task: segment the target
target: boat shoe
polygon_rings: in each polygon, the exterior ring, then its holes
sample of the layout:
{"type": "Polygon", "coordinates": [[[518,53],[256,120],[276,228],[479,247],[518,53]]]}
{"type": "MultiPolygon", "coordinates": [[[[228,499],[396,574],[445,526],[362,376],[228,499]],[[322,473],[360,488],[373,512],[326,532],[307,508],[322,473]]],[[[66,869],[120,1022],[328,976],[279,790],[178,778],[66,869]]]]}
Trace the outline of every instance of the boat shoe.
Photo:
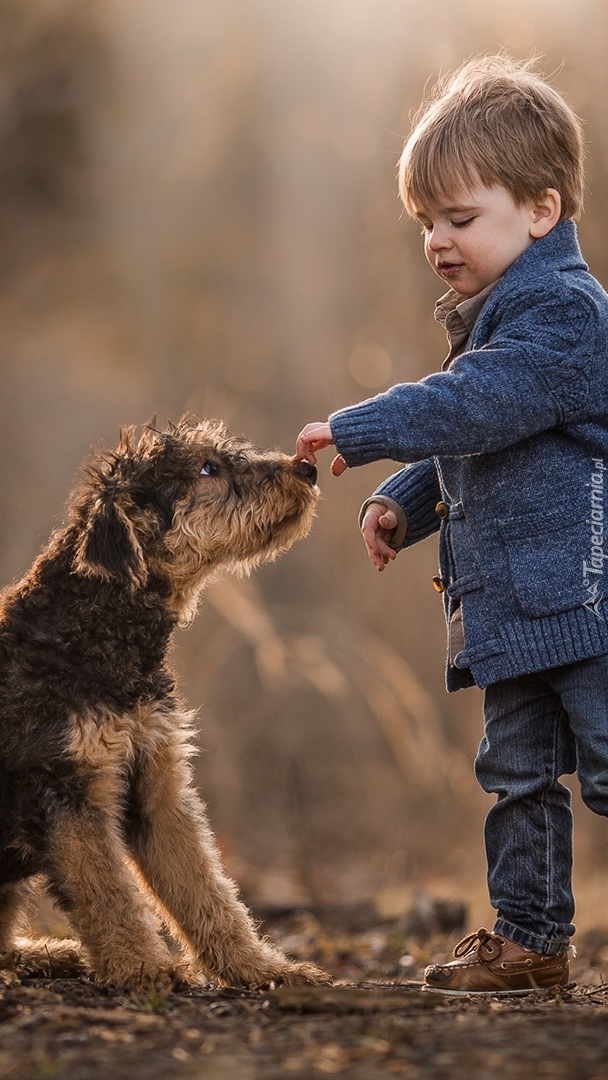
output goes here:
{"type": "Polygon", "coordinates": [[[521,995],[548,988],[567,985],[569,978],[568,953],[558,956],[540,954],[529,950],[499,935],[482,928],[463,939],[454,948],[452,961],[427,967],[425,973],[425,988],[452,994],[472,994],[476,993],[521,995]]]}

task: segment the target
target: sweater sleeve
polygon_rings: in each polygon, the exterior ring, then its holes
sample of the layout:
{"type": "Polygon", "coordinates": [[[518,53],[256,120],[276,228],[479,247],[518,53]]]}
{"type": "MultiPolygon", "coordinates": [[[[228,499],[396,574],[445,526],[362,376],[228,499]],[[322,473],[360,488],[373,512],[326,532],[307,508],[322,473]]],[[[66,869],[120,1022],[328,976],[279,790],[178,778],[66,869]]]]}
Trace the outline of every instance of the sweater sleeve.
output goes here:
{"type": "Polygon", "coordinates": [[[435,462],[431,460],[424,460],[411,465],[387,478],[376,490],[370,500],[377,496],[386,497],[396,503],[404,513],[406,524],[405,534],[399,545],[400,548],[409,547],[437,531],[440,525],[440,520],[436,512],[436,507],[441,498],[441,492],[435,462]]]}
{"type": "Polygon", "coordinates": [[[410,463],[441,455],[464,456],[498,451],[542,431],[578,420],[587,402],[598,335],[595,308],[586,297],[564,286],[509,297],[486,346],[463,353],[446,372],[433,374],[416,383],[403,383],[380,395],[331,415],[329,421],[336,446],[350,467],[385,458],[410,463]]]}

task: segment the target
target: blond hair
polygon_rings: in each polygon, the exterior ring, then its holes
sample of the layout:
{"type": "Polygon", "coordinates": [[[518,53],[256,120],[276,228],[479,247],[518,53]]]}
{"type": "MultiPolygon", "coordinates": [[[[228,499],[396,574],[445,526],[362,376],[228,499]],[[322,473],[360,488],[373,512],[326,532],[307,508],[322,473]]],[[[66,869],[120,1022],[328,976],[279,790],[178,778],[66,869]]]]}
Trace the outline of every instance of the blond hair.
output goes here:
{"type": "Polygon", "coordinates": [[[503,53],[471,59],[451,75],[439,81],[414,118],[414,125],[399,161],[399,192],[406,209],[412,216],[442,198],[451,198],[459,188],[472,188],[480,181],[486,187],[505,186],[518,206],[537,198],[550,187],[559,191],[562,201],[561,218],[577,218],[582,210],[584,191],[583,159],[584,151],[582,127],[578,118],[559,93],[537,72],[535,59],[518,62],[503,53]]]}

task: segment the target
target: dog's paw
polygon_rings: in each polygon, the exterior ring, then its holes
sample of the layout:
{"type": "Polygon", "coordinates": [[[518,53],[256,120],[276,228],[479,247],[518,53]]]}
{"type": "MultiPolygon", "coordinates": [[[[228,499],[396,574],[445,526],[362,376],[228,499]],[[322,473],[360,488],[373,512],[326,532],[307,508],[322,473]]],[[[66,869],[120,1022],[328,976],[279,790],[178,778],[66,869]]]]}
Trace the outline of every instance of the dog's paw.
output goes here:
{"type": "Polygon", "coordinates": [[[57,939],[45,937],[39,939],[19,938],[15,939],[13,948],[9,954],[3,954],[2,966],[17,969],[27,975],[42,975],[53,978],[73,978],[89,974],[90,969],[83,954],[80,942],[72,939],[57,939]]]}
{"type": "Polygon", "coordinates": [[[334,980],[332,976],[314,964],[309,962],[287,961],[277,976],[274,981],[278,985],[294,986],[299,985],[332,985],[334,980]]]}
{"type": "Polygon", "coordinates": [[[246,986],[251,989],[266,989],[281,986],[316,985],[333,985],[333,977],[311,962],[292,961],[286,958],[282,962],[254,971],[232,978],[224,976],[222,980],[226,985],[235,986],[246,986]]]}
{"type": "Polygon", "coordinates": [[[207,978],[200,968],[184,961],[180,963],[175,964],[174,972],[173,991],[179,993],[194,989],[202,989],[209,985],[207,978]]]}
{"type": "Polygon", "coordinates": [[[141,961],[137,966],[133,961],[133,957],[128,960],[121,964],[117,959],[101,964],[95,965],[94,975],[96,981],[104,985],[134,992],[149,992],[153,991],[170,992],[179,980],[179,967],[172,963],[155,963],[148,961],[141,961]]]}

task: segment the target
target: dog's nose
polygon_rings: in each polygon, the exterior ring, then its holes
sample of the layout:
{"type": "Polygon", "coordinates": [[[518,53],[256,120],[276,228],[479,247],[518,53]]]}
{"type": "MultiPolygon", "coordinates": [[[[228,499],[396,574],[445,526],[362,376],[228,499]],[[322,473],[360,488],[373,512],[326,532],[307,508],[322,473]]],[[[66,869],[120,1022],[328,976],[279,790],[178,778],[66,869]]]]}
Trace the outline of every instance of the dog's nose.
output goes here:
{"type": "Polygon", "coordinates": [[[298,460],[295,464],[294,470],[297,475],[311,484],[315,484],[317,479],[317,468],[306,460],[298,460]]]}

